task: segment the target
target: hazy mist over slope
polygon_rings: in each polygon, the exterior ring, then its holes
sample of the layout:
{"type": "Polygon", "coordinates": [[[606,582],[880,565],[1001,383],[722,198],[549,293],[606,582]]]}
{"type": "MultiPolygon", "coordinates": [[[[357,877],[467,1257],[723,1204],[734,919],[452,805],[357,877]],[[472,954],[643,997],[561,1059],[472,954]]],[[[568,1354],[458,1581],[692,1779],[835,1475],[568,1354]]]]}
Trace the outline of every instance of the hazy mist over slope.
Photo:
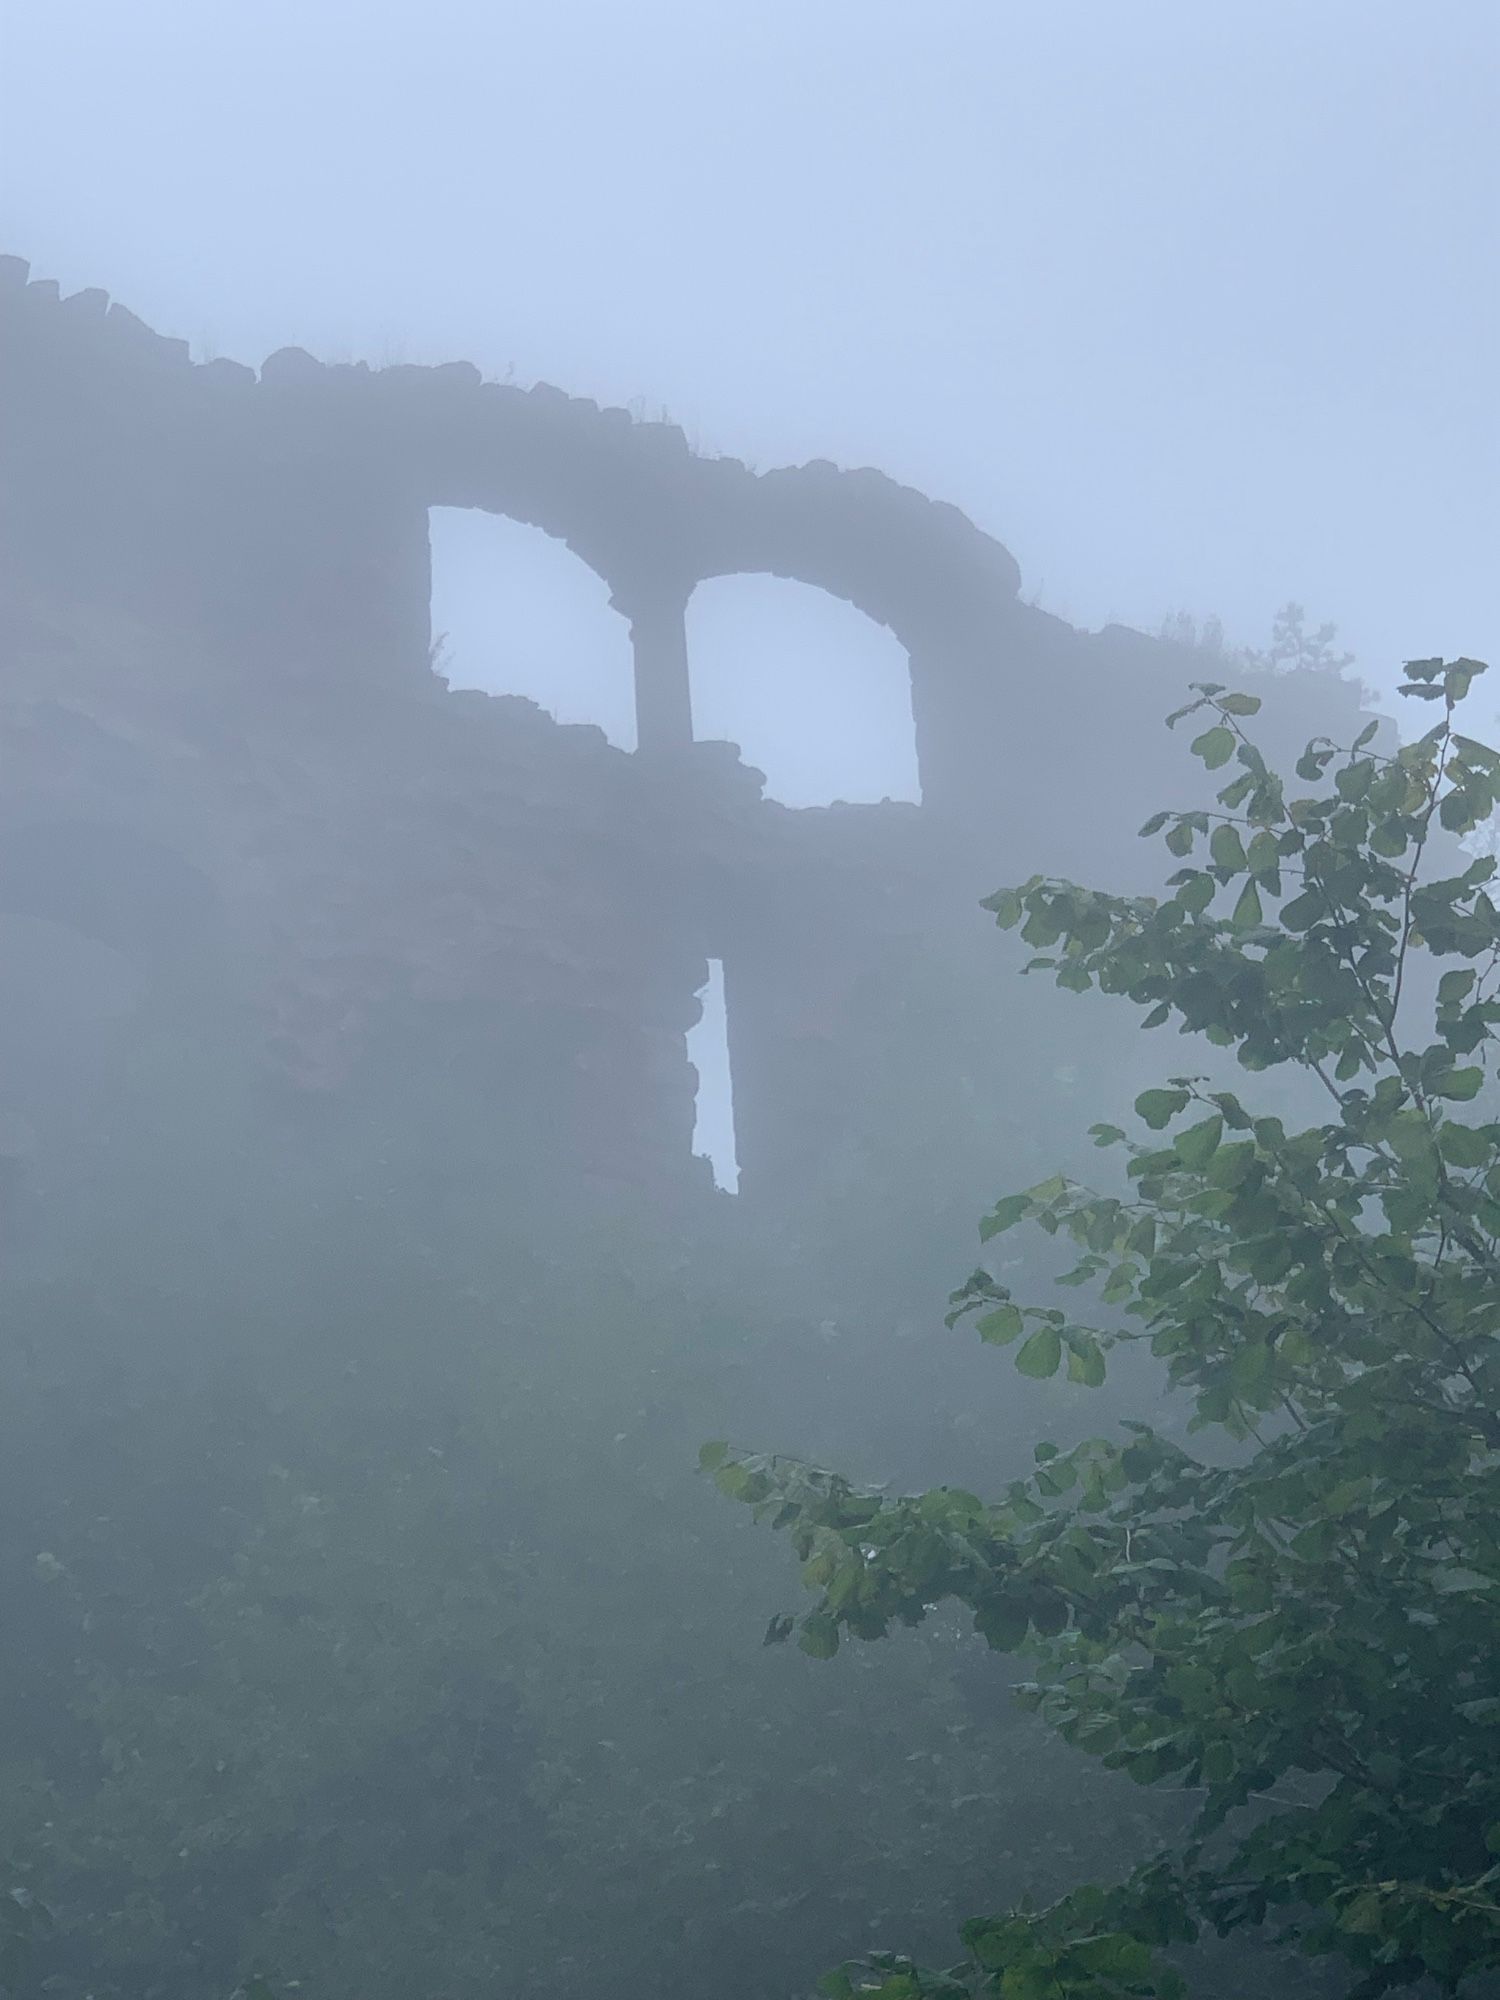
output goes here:
{"type": "MultiPolygon", "coordinates": [[[[1500,1029],[1500,920],[1473,854],[1497,846],[1500,758],[1449,727],[1495,637],[1500,541],[1500,0],[0,0],[0,2000],[808,2000],[830,1965],[909,1950],[879,2000],[1061,1997],[1028,1954],[1085,1953],[1071,1999],[1210,2000],[1422,2000],[1448,1946],[1500,1970],[1500,1755],[1493,1518],[1500,1503],[1500,1097],[1484,1051],[1500,1029]],[[1293,1836],[1281,1875],[1118,1906],[1204,1803],[1293,1836]],[[1062,1662],[1063,1707],[1013,1699],[1021,1673],[1062,1662]],[[1332,1956],[1274,1930],[1334,1909],[1332,1956]]],[[[1500,739],[1494,674],[1462,725],[1500,739]]]]}

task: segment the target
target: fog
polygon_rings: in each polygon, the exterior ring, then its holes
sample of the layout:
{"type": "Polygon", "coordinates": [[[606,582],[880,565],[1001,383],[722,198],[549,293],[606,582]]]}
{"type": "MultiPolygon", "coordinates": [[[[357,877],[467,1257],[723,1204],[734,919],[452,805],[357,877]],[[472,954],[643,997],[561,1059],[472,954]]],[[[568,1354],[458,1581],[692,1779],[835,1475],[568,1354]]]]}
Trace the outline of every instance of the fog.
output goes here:
{"type": "Polygon", "coordinates": [[[818,457],[873,466],[964,508],[1017,554],[1028,593],[1080,626],[1217,614],[1238,643],[1260,643],[1288,598],[1333,621],[1373,678],[1424,649],[1454,653],[1494,624],[1496,409],[1491,383],[1497,172],[1492,119],[1499,26],[1486,0],[1247,5],[937,4],[921,13],[881,0],[756,5],[344,5],[9,0],[4,15],[3,235],[65,289],[102,285],[153,325],[250,364],[286,344],[332,359],[473,360],[487,373],[674,416],[698,445],[768,467],[818,457]]]}
{"type": "Polygon", "coordinates": [[[1468,865],[1495,848],[1496,740],[1500,701],[1466,666],[1400,691],[1407,662],[1485,659],[1495,630],[1500,18],[1491,4],[856,4],[0,0],[0,2000],[811,2000],[1251,2000],[1494,1992],[1495,1574],[1500,1127],[1487,1061],[1500,921],[1468,865]],[[1297,1452],[1274,1526],[1290,1651],[1207,1658],[1259,1507],[1228,1485],[1297,1452]],[[1135,1869],[1182,1848],[1206,1798],[1221,1843],[1275,1807],[1316,1831],[1253,1881],[1135,1905],[1135,1869]],[[1135,1612],[1170,1569],[1186,1642],[1175,1666],[1135,1612]],[[1108,892],[1093,903],[980,905],[1035,874],[1108,892]],[[1013,1701],[1033,1654],[1103,1710],[1013,1701]],[[1119,1534],[1109,1589],[1066,1597],[1067,1562],[1119,1534]],[[979,1228],[1000,1197],[1035,1186],[1042,1229],[979,1228]],[[1136,1424],[1201,1486],[1151,1485],[1136,1424]],[[1331,805],[1289,817],[1258,756],[1331,805]],[[1315,1127],[1275,1209],[1286,1132],[1315,1127]],[[944,1321],[974,1265],[981,1320],[944,1321]],[[1481,980],[1436,986],[1445,953],[1481,980]]]}

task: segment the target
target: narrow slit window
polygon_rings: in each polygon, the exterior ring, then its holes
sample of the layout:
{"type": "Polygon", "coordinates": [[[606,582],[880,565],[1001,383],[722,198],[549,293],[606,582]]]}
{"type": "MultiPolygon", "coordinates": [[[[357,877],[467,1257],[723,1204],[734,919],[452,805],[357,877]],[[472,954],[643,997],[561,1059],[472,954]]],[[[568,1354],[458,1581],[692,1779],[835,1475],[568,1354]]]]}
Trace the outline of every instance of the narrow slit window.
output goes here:
{"type": "Polygon", "coordinates": [[[693,1152],[710,1160],[716,1185],[729,1193],[738,1192],[739,1173],[736,1146],[723,964],[721,960],[709,960],[709,979],[701,994],[702,1014],[688,1036],[688,1055],[697,1073],[696,1115],[693,1152]]]}

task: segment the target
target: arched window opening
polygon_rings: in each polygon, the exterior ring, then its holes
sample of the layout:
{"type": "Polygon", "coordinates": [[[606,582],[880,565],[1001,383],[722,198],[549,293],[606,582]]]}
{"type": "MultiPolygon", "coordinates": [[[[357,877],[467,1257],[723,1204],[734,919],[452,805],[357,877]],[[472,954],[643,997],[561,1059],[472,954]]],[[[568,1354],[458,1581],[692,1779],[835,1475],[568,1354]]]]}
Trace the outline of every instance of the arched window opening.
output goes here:
{"type": "Polygon", "coordinates": [[[698,586],[688,606],[688,633],[696,738],[737,742],[747,762],[766,773],[768,797],[797,807],[920,799],[908,659],[896,638],[846,602],[808,585],[764,575],[720,577],[698,586]]]}
{"type": "Polygon", "coordinates": [[[709,960],[709,980],[700,995],[702,1014],[688,1035],[688,1054],[697,1074],[694,1152],[709,1159],[718,1188],[737,1193],[739,1180],[723,969],[722,960],[709,960]]]}
{"type": "Polygon", "coordinates": [[[532,527],[474,509],[440,507],[429,510],[433,666],[454,689],[530,698],[563,724],[596,724],[616,747],[633,751],[636,740],[632,654],[627,622],[610,607],[608,587],[561,542],[532,527]]]}

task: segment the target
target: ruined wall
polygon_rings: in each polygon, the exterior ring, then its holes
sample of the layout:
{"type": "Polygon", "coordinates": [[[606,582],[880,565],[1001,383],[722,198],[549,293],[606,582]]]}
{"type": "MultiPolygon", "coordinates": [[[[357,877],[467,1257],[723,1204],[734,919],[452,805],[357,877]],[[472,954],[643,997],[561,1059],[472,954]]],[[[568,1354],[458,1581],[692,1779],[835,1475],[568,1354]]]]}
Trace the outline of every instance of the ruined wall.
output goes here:
{"type": "MultiPolygon", "coordinates": [[[[500,1163],[664,1195],[707,1186],[691,1154],[693,1082],[684,1047],[709,955],[725,960],[744,1196],[789,1214],[848,1167],[848,1146],[901,1138],[911,1098],[886,1086],[915,1069],[942,1100],[946,1065],[974,1062],[915,996],[914,967],[968,976],[983,891],[1035,868],[1135,879],[1143,865],[1118,842],[1151,807],[1183,794],[1184,770],[1141,724],[1175,703],[1192,668],[1181,652],[1119,630],[1085,636],[1021,602],[1013,558],[957,511],[870,472],[818,464],[767,473],[691,454],[682,433],[558,393],[485,383],[472,367],[329,367],[285,349],[256,372],[223,360],[202,366],[97,291],[66,298],[0,259],[0,747],[9,775],[0,804],[0,910],[123,955],[162,1011],[213,1008],[254,1089],[350,1153],[429,1144],[456,1184],[500,1163]],[[909,654],[922,803],[798,811],[772,804],[729,746],[694,742],[684,612],[698,582],[745,571],[797,579],[843,598],[892,631],[909,654]],[[480,507],[557,536],[604,581],[634,640],[640,749],[630,756],[519,701],[450,692],[430,668],[428,509],[480,507]],[[1114,757],[1126,733],[1149,747],[1123,772],[1114,757]]],[[[45,1125],[62,1078],[23,1053],[0,1065],[0,1112],[45,1125]]],[[[1299,739],[1357,705],[1353,690],[1325,683],[1282,704],[1284,735],[1299,739]]]]}

